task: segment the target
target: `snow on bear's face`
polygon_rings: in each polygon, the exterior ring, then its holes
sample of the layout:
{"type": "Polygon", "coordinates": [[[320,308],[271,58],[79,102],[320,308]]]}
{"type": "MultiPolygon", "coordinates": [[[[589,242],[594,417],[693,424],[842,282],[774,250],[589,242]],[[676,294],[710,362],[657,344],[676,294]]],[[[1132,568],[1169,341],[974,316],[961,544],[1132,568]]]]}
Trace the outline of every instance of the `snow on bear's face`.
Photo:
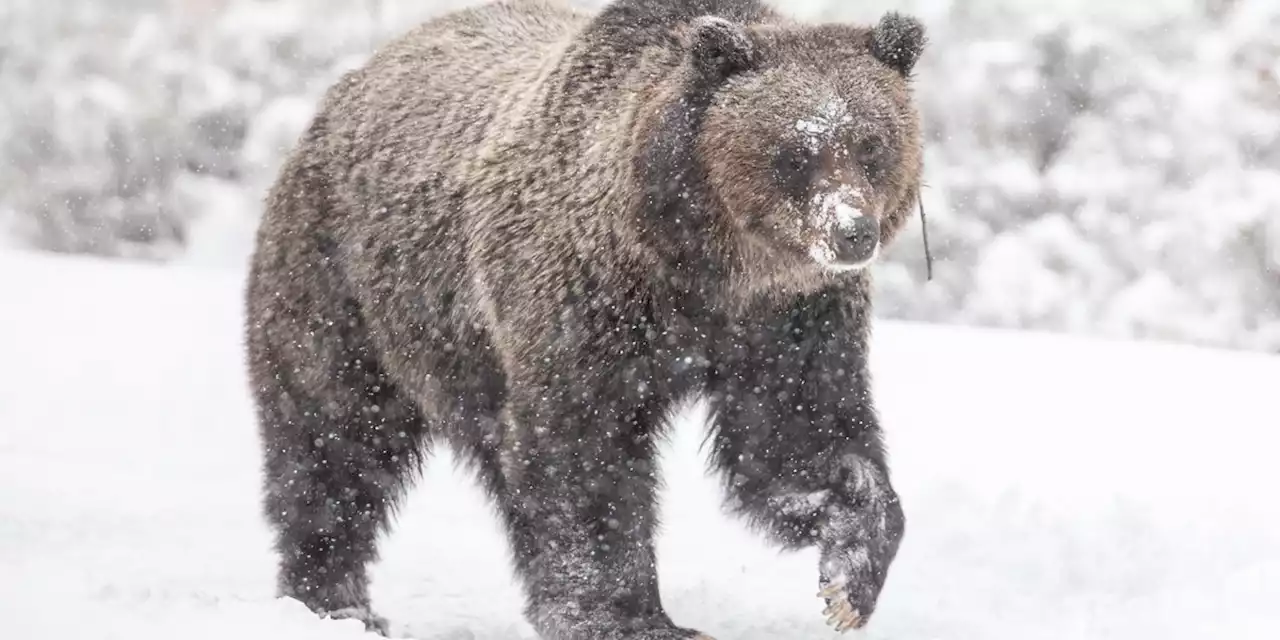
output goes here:
{"type": "Polygon", "coordinates": [[[786,263],[801,262],[825,272],[855,271],[871,264],[901,227],[917,193],[920,176],[920,132],[907,74],[873,55],[876,31],[840,26],[793,29],[774,28],[754,33],[764,52],[762,67],[733,77],[720,89],[706,114],[700,138],[700,152],[712,187],[740,232],[769,253],[787,257],[786,263]]]}

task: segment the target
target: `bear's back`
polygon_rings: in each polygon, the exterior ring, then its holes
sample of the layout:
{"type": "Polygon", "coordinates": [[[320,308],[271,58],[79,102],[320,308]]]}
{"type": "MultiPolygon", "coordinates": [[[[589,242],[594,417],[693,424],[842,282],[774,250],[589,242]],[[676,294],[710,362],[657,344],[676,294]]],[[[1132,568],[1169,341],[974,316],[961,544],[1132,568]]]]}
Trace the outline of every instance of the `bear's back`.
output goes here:
{"type": "Polygon", "coordinates": [[[347,73],[328,90],[310,126],[281,171],[264,216],[254,260],[263,291],[261,300],[305,309],[316,296],[338,299],[351,296],[364,309],[378,309],[365,319],[374,342],[389,355],[385,366],[403,372],[421,364],[398,360],[406,353],[399,341],[416,339],[405,325],[443,327],[456,321],[463,326],[478,306],[469,296],[465,265],[469,243],[468,222],[460,212],[459,184],[477,160],[488,140],[526,108],[533,88],[556,64],[589,18],[554,0],[505,0],[439,16],[394,40],[358,68],[347,73]],[[409,286],[401,274],[412,273],[417,286],[409,286]]]}
{"type": "Polygon", "coordinates": [[[345,204],[348,211],[358,211],[372,201],[389,202],[421,185],[437,182],[441,176],[459,171],[481,153],[486,134],[519,111],[547,70],[553,67],[588,17],[557,0],[504,0],[441,15],[388,44],[359,69],[352,71],[330,89],[320,110],[330,155],[343,163],[332,167],[339,181],[359,185],[345,204]]]}
{"type": "Polygon", "coordinates": [[[340,249],[347,277],[358,291],[386,284],[385,255],[401,255],[402,267],[421,273],[434,272],[441,287],[458,286],[459,271],[466,249],[466,220],[457,214],[460,185],[469,181],[486,146],[526,110],[539,84],[590,18],[559,0],[502,0],[437,16],[384,46],[362,66],[347,73],[327,91],[313,125],[296,155],[309,165],[320,165],[327,206],[323,211],[269,211],[268,216],[307,217],[340,249]]]}
{"type": "Polygon", "coordinates": [[[321,108],[330,124],[329,136],[338,136],[350,144],[349,157],[364,157],[370,154],[392,154],[434,164],[454,157],[433,157],[434,146],[446,141],[454,149],[476,144],[486,124],[529,89],[539,76],[539,70],[558,58],[557,54],[587,18],[555,0],[507,0],[441,15],[388,44],[361,67],[333,87],[321,108]]]}

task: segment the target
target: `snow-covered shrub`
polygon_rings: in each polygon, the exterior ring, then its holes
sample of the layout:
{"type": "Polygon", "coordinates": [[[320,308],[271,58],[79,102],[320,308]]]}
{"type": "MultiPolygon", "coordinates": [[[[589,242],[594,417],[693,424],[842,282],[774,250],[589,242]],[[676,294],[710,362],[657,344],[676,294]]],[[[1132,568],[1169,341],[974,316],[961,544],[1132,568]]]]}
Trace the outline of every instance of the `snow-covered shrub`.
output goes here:
{"type": "Polygon", "coordinates": [[[180,258],[195,239],[193,229],[251,228],[263,185],[306,121],[316,96],[343,68],[361,60],[377,33],[368,4],[335,0],[284,1],[258,0],[133,0],[105,3],[90,0],[21,0],[0,12],[0,202],[13,211],[9,225],[25,243],[53,251],[158,259],[180,258]],[[248,224],[227,224],[221,217],[248,217],[248,224]]]}
{"type": "Polygon", "coordinates": [[[1280,93],[1280,7],[1266,0],[1243,0],[1217,21],[1191,16],[1139,25],[1035,20],[1014,14],[993,15],[959,12],[931,26],[932,55],[922,59],[919,84],[929,137],[926,202],[937,259],[934,282],[925,283],[920,247],[905,242],[885,267],[879,294],[887,315],[923,320],[1062,330],[1126,337],[1145,337],[1280,351],[1280,93]]]}

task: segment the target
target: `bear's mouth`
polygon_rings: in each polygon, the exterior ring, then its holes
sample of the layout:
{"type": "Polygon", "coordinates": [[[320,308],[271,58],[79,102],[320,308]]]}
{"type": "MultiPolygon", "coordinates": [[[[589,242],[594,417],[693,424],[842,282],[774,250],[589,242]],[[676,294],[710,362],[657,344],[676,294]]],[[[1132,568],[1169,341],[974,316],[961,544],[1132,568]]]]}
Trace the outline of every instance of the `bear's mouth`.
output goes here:
{"type": "Polygon", "coordinates": [[[879,252],[879,245],[878,241],[870,243],[855,241],[837,236],[829,241],[815,245],[810,251],[810,255],[826,270],[838,272],[857,270],[865,268],[875,261],[879,252]]]}

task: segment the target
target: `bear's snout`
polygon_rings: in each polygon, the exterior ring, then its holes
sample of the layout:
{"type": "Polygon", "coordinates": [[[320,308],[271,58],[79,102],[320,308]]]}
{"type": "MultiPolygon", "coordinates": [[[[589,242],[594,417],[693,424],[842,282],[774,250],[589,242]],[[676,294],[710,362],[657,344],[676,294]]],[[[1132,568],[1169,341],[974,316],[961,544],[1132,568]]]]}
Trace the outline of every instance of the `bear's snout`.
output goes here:
{"type": "Polygon", "coordinates": [[[876,258],[878,252],[881,234],[879,217],[862,195],[862,191],[851,187],[844,187],[814,200],[819,206],[819,228],[825,228],[829,236],[825,241],[830,248],[822,260],[828,267],[840,270],[861,268],[876,258]]]}
{"type": "Polygon", "coordinates": [[[838,231],[842,241],[837,244],[837,260],[842,263],[865,263],[874,258],[879,247],[880,229],[878,217],[870,214],[864,214],[853,217],[849,222],[841,225],[838,231]]]}

